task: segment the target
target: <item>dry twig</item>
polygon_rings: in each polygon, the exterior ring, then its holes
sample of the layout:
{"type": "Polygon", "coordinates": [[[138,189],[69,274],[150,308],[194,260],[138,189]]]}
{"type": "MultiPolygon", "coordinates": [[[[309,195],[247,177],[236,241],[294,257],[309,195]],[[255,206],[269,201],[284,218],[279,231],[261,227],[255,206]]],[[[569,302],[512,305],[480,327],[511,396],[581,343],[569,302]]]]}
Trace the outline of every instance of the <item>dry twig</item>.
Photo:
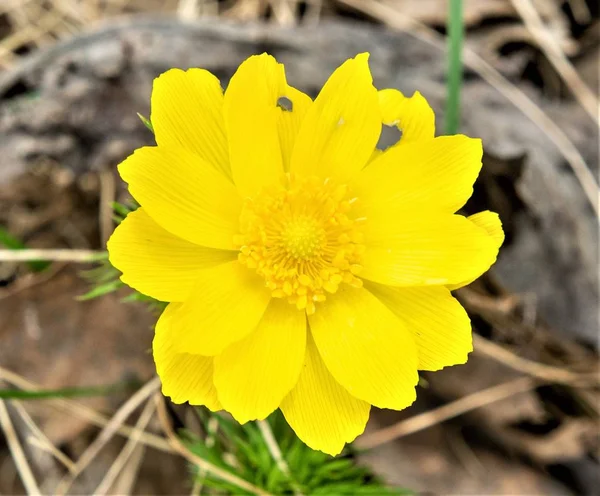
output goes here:
{"type": "MultiPolygon", "coordinates": [[[[160,380],[156,377],[147,383],[129,398],[117,411],[109,422],[76,462],[73,472],[66,475],[58,485],[55,492],[59,495],[65,495],[78,475],[85,469],[117,431],[119,426],[123,424],[133,411],[158,389],[160,385],[160,380]]],[[[132,434],[135,433],[135,429],[132,434]]]]}
{"type": "Polygon", "coordinates": [[[474,348],[475,352],[484,354],[490,358],[518,371],[545,381],[575,386],[596,385],[600,384],[600,375],[597,373],[583,374],[544,364],[522,358],[505,348],[474,333],[473,336],[474,348]]]}
{"type": "Polygon", "coordinates": [[[123,471],[113,485],[112,494],[119,495],[128,495],[132,494],[133,489],[135,486],[146,451],[146,447],[140,443],[138,449],[134,451],[130,458],[130,459],[123,471]]]}
{"type": "Polygon", "coordinates": [[[95,490],[93,494],[99,496],[106,494],[111,488],[116,479],[140,442],[141,435],[147,426],[155,412],[156,406],[155,402],[150,400],[146,404],[134,428],[134,431],[100,483],[95,490]]]}
{"type": "Polygon", "coordinates": [[[116,183],[114,175],[112,171],[108,169],[102,169],[99,173],[100,196],[99,203],[99,222],[101,242],[101,246],[105,246],[113,230],[113,202],[115,201],[116,191],[116,183]]]}
{"type": "Polygon", "coordinates": [[[43,432],[35,423],[20,401],[12,400],[11,404],[23,420],[30,430],[32,434],[28,439],[28,443],[52,455],[57,460],[71,473],[74,469],[74,462],[53,444],[43,432]]]}
{"type": "MultiPolygon", "coordinates": [[[[52,407],[85,420],[96,426],[103,428],[107,426],[110,421],[110,419],[94,410],[73,400],[63,399],[54,399],[52,400],[46,400],[45,404],[52,407]]],[[[39,385],[32,382],[19,375],[4,368],[0,367],[0,380],[3,380],[21,389],[28,391],[38,391],[42,389],[39,385]]],[[[140,443],[144,444],[163,452],[174,454],[176,452],[164,438],[150,433],[144,432],[140,438],[140,443]]],[[[130,438],[136,430],[128,425],[121,425],[115,432],[124,437],[130,438]]]]}
{"type": "Polygon", "coordinates": [[[510,0],[514,7],[521,17],[533,37],[537,42],[540,48],[557,71],[574,96],[597,125],[599,105],[598,99],[594,93],[590,90],[574,68],[553,36],[544,24],[531,0],[510,0]]]}
{"type": "Polygon", "coordinates": [[[0,400],[0,424],[10,451],[18,472],[25,488],[28,494],[35,495],[42,494],[34,477],[25,455],[17,434],[12,423],[5,404],[3,400],[0,400]]]}
{"type": "Polygon", "coordinates": [[[105,259],[107,255],[106,252],[90,250],[68,249],[34,249],[12,250],[0,249],[0,262],[43,261],[54,261],[84,263],[93,262],[101,259],[105,259]]]}
{"type": "Polygon", "coordinates": [[[426,429],[447,420],[509,397],[530,390],[536,386],[536,381],[529,377],[519,377],[521,378],[488,388],[469,395],[437,408],[401,421],[388,427],[383,428],[373,433],[361,436],[353,445],[360,449],[370,449],[407,435],[426,429]]]}

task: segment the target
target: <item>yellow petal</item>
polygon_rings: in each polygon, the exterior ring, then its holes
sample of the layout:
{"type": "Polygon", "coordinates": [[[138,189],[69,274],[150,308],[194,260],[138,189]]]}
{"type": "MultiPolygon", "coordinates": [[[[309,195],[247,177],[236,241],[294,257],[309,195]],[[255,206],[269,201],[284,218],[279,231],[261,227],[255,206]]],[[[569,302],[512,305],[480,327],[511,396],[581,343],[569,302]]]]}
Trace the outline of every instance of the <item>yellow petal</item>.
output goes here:
{"type": "Polygon", "coordinates": [[[399,91],[395,89],[385,89],[378,92],[379,102],[382,114],[382,121],[385,125],[397,127],[402,133],[399,143],[404,144],[416,141],[428,141],[434,138],[435,132],[435,116],[433,111],[423,96],[417,91],[410,97],[406,97],[399,91]]]}
{"type": "Polygon", "coordinates": [[[122,272],[121,280],[142,293],[162,301],[184,301],[193,289],[199,270],[235,259],[235,252],[202,247],[174,236],[160,226],[150,218],[142,207],[128,215],[111,236],[107,244],[111,264],[122,272]]]}
{"type": "Polygon", "coordinates": [[[447,285],[473,278],[489,269],[496,259],[498,246],[486,232],[464,217],[457,215],[444,214],[436,215],[422,215],[416,214],[399,218],[393,212],[388,214],[381,209],[376,216],[373,211],[365,224],[365,241],[366,249],[361,262],[363,268],[359,276],[373,281],[394,286],[447,285]]]}
{"type": "Polygon", "coordinates": [[[157,323],[153,345],[153,353],[157,371],[162,383],[162,391],[164,395],[170,397],[173,402],[177,404],[188,402],[193,405],[204,405],[213,411],[223,409],[218,401],[216,391],[213,384],[213,358],[178,352],[173,339],[174,335],[172,331],[172,317],[182,305],[171,303],[164,311],[157,323]]]}
{"type": "MultiPolygon", "coordinates": [[[[307,95],[289,85],[286,92],[286,97],[289,101],[289,110],[282,105],[278,107],[278,131],[284,170],[289,172],[291,157],[295,142],[300,128],[306,114],[312,102],[311,98],[307,95]]],[[[288,102],[284,102],[286,106],[288,102]]]]}
{"type": "Polygon", "coordinates": [[[263,419],[275,410],[297,382],[305,356],[306,332],[306,315],[284,300],[272,299],[258,327],[250,335],[227,348],[222,354],[215,357],[215,373],[214,380],[219,399],[224,408],[241,424],[250,420],[263,419]]]}
{"type": "Polygon", "coordinates": [[[197,278],[196,285],[189,298],[173,316],[173,330],[179,351],[208,356],[220,354],[224,349],[243,338],[256,328],[262,317],[271,297],[270,291],[264,287],[264,280],[236,261],[200,271],[197,278]]]}
{"type": "Polygon", "coordinates": [[[354,396],[378,407],[400,410],[412,404],[416,397],[415,388],[418,381],[417,367],[418,363],[417,349],[413,337],[400,320],[374,296],[365,289],[342,286],[334,295],[328,295],[326,300],[309,319],[311,331],[323,361],[334,378],[354,396]]]}
{"type": "Polygon", "coordinates": [[[419,370],[435,371],[447,366],[467,363],[468,354],[472,351],[472,340],[470,320],[466,312],[457,300],[451,296],[450,292],[444,287],[400,288],[368,282],[364,286],[378,298],[404,323],[406,328],[412,333],[416,344],[419,358],[419,370]]]}
{"type": "Polygon", "coordinates": [[[341,452],[345,444],[351,442],[364,431],[369,415],[370,408],[369,404],[350,395],[341,385],[336,382],[327,369],[321,358],[313,340],[309,333],[306,346],[306,358],[297,384],[282,402],[281,409],[287,421],[300,439],[311,448],[335,456],[341,452]]]}
{"type": "Polygon", "coordinates": [[[151,102],[151,120],[157,144],[169,148],[183,147],[197,155],[230,178],[231,174],[228,153],[228,147],[223,117],[223,93],[219,80],[207,70],[193,68],[186,71],[171,69],[154,80],[151,102]]]}
{"type": "Polygon", "coordinates": [[[252,195],[268,184],[275,182],[283,172],[283,168],[277,121],[282,110],[278,106],[278,99],[285,95],[287,88],[284,67],[271,56],[266,54],[252,56],[241,64],[232,78],[225,92],[224,114],[228,138],[232,172],[234,181],[243,196],[252,195]]]}
{"type": "Polygon", "coordinates": [[[460,135],[439,137],[432,140],[412,142],[392,147],[380,154],[365,168],[358,174],[354,181],[353,190],[366,210],[377,208],[393,209],[396,215],[421,209],[453,213],[463,206],[472,193],[474,183],[481,169],[482,148],[481,140],[460,135]]]}
{"type": "Polygon", "coordinates": [[[497,213],[489,211],[483,211],[468,217],[467,218],[477,226],[483,229],[492,237],[499,248],[504,241],[505,237],[501,221],[497,213]]]}
{"type": "Polygon", "coordinates": [[[381,116],[378,103],[377,92],[372,83],[372,78],[368,64],[368,54],[360,54],[355,58],[346,61],[333,73],[306,114],[298,135],[291,160],[291,172],[306,176],[334,177],[339,180],[344,180],[358,172],[368,161],[377,143],[381,129],[381,116]]]}
{"type": "MultiPolygon", "coordinates": [[[[468,217],[469,220],[479,227],[485,230],[492,239],[497,251],[499,250],[503,243],[505,237],[501,221],[497,213],[489,211],[483,211],[468,217]]],[[[483,274],[486,271],[484,271],[470,278],[453,285],[448,285],[448,289],[454,290],[467,285],[471,283],[483,274]]]]}
{"type": "Polygon", "coordinates": [[[145,147],[137,150],[118,167],[123,180],[129,184],[129,191],[151,217],[162,227],[173,234],[193,243],[213,248],[233,249],[233,238],[239,231],[238,227],[242,201],[232,183],[213,167],[198,156],[182,148],[145,147]]]}

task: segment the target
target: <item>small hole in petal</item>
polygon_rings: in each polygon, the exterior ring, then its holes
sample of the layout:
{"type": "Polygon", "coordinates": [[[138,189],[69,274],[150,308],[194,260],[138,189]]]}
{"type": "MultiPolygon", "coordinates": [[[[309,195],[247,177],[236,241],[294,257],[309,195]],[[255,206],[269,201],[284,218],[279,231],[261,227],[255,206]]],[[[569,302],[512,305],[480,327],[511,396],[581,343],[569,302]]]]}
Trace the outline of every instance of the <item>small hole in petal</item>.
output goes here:
{"type": "Polygon", "coordinates": [[[282,96],[277,101],[277,106],[283,110],[284,111],[292,112],[293,108],[293,103],[288,97],[282,96]]]}
{"type": "Polygon", "coordinates": [[[377,149],[382,151],[387,149],[393,146],[399,142],[402,136],[402,132],[398,127],[394,125],[390,126],[383,124],[378,142],[376,146],[377,149]]]}

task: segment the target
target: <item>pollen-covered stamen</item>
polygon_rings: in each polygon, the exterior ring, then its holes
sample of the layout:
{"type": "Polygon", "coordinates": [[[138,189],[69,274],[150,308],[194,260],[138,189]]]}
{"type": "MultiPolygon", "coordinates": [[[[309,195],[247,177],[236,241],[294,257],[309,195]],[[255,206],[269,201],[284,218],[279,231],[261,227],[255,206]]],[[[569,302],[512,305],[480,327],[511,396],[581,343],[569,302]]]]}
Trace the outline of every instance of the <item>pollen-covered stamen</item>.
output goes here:
{"type": "Polygon", "coordinates": [[[281,182],[264,189],[254,198],[247,200],[240,219],[241,232],[234,240],[240,251],[239,260],[265,278],[266,284],[274,297],[286,298],[299,309],[305,309],[310,314],[316,310],[315,302],[325,301],[327,292],[334,293],[343,282],[360,288],[362,281],[355,276],[361,270],[360,261],[364,249],[361,225],[364,219],[358,218],[353,212],[356,199],[352,198],[347,186],[314,177],[299,179],[287,174],[281,182]]]}

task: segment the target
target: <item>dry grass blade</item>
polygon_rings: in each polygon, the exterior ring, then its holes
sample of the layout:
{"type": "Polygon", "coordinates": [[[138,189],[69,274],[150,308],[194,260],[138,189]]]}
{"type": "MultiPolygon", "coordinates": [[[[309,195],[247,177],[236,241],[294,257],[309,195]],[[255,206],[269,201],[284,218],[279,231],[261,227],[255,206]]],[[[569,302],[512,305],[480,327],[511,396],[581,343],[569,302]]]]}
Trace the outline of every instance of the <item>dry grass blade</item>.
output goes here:
{"type": "Polygon", "coordinates": [[[28,440],[29,444],[45,451],[50,454],[66,468],[69,472],[73,471],[75,466],[73,461],[53,444],[35,423],[23,406],[20,401],[13,400],[11,404],[23,420],[30,430],[32,434],[28,440]]]}
{"type": "Polygon", "coordinates": [[[115,177],[111,170],[107,169],[103,169],[98,174],[100,189],[99,212],[99,222],[101,242],[101,246],[105,246],[113,230],[113,209],[112,205],[115,200],[116,194],[116,184],[115,177]]]}
{"type": "Polygon", "coordinates": [[[514,380],[479,391],[432,410],[409,418],[370,434],[364,435],[355,442],[354,446],[360,449],[370,449],[407,435],[426,429],[447,420],[484,406],[532,389],[536,386],[536,381],[529,377],[522,377],[514,380]]]}
{"type": "Polygon", "coordinates": [[[75,464],[74,470],[71,474],[67,474],[59,484],[55,492],[57,495],[65,495],[78,475],[86,468],[110,439],[114,436],[118,429],[132,413],[136,409],[150,396],[159,388],[160,384],[158,376],[147,383],[135,393],[119,408],[115,414],[93,442],[88,447],[75,464]]]}
{"type": "Polygon", "coordinates": [[[10,262],[33,261],[41,260],[48,261],[75,262],[82,263],[95,261],[106,258],[106,252],[90,250],[70,249],[36,249],[10,250],[0,249],[0,262],[10,262]]]}
{"type": "Polygon", "coordinates": [[[0,400],[0,424],[13,459],[20,477],[28,494],[35,495],[42,494],[34,477],[16,432],[12,423],[5,404],[3,400],[0,400]]]}
{"type": "MultiPolygon", "coordinates": [[[[475,71],[485,80],[508,99],[547,135],[549,139],[561,152],[568,162],[585,193],[597,216],[600,215],[600,192],[596,178],[573,143],[555,122],[543,112],[544,111],[522,91],[503,76],[494,68],[473,51],[465,47],[463,55],[463,60],[465,64],[475,71]]],[[[411,27],[411,32],[420,39],[439,48],[444,49],[443,40],[437,32],[389,6],[376,1],[366,2],[359,0],[338,0],[339,2],[375,18],[394,29],[405,30],[411,27]]]]}
{"type": "MultiPolygon", "coordinates": [[[[78,417],[87,421],[96,426],[103,428],[107,426],[110,421],[110,419],[94,410],[73,400],[63,399],[54,399],[52,400],[44,400],[46,405],[50,406],[71,415],[78,417]]],[[[4,368],[0,367],[0,380],[3,380],[21,389],[28,391],[32,391],[41,390],[40,386],[30,381],[19,375],[4,368]]],[[[164,452],[172,454],[176,452],[164,438],[150,433],[144,432],[140,439],[140,443],[164,452]]],[[[126,425],[120,425],[116,431],[119,435],[129,438],[133,435],[136,429],[126,425]]]]}
{"type": "Polygon", "coordinates": [[[283,26],[288,26],[292,25],[296,23],[296,17],[295,10],[297,6],[295,0],[269,0],[269,1],[274,17],[276,23],[283,26]]]}
{"type": "Polygon", "coordinates": [[[26,274],[8,287],[0,290],[0,300],[8,298],[28,289],[47,282],[55,276],[67,266],[65,263],[57,263],[40,273],[30,273],[26,274]]]}
{"type": "Polygon", "coordinates": [[[158,416],[164,431],[172,447],[191,463],[197,466],[199,470],[205,471],[222,480],[239,488],[250,492],[259,496],[274,496],[258,487],[230,473],[197,456],[188,449],[179,439],[174,432],[169,421],[164,397],[158,393],[156,397],[158,416]]]}
{"type": "Polygon", "coordinates": [[[474,333],[473,338],[475,352],[484,354],[494,360],[502,363],[513,369],[545,381],[577,386],[592,385],[596,385],[600,384],[600,377],[597,373],[585,374],[577,373],[525,359],[518,356],[505,348],[474,333]]]}
{"type": "Polygon", "coordinates": [[[555,68],[580,104],[597,124],[599,104],[598,99],[594,93],[588,88],[566,56],[561,48],[544,24],[531,0],[511,0],[512,4],[523,20],[526,26],[535,40],[550,62],[555,68]]]}
{"type": "Polygon", "coordinates": [[[156,406],[155,401],[148,401],[145,406],[134,428],[134,431],[130,438],[127,442],[94,492],[94,495],[99,496],[106,494],[110,489],[118,476],[138,445],[140,440],[141,435],[147,426],[155,412],[156,406]]]}
{"type": "Polygon", "coordinates": [[[117,495],[130,495],[132,492],[138,479],[140,472],[146,453],[146,447],[140,443],[137,449],[134,451],[127,464],[113,486],[112,494],[117,495]]]}

